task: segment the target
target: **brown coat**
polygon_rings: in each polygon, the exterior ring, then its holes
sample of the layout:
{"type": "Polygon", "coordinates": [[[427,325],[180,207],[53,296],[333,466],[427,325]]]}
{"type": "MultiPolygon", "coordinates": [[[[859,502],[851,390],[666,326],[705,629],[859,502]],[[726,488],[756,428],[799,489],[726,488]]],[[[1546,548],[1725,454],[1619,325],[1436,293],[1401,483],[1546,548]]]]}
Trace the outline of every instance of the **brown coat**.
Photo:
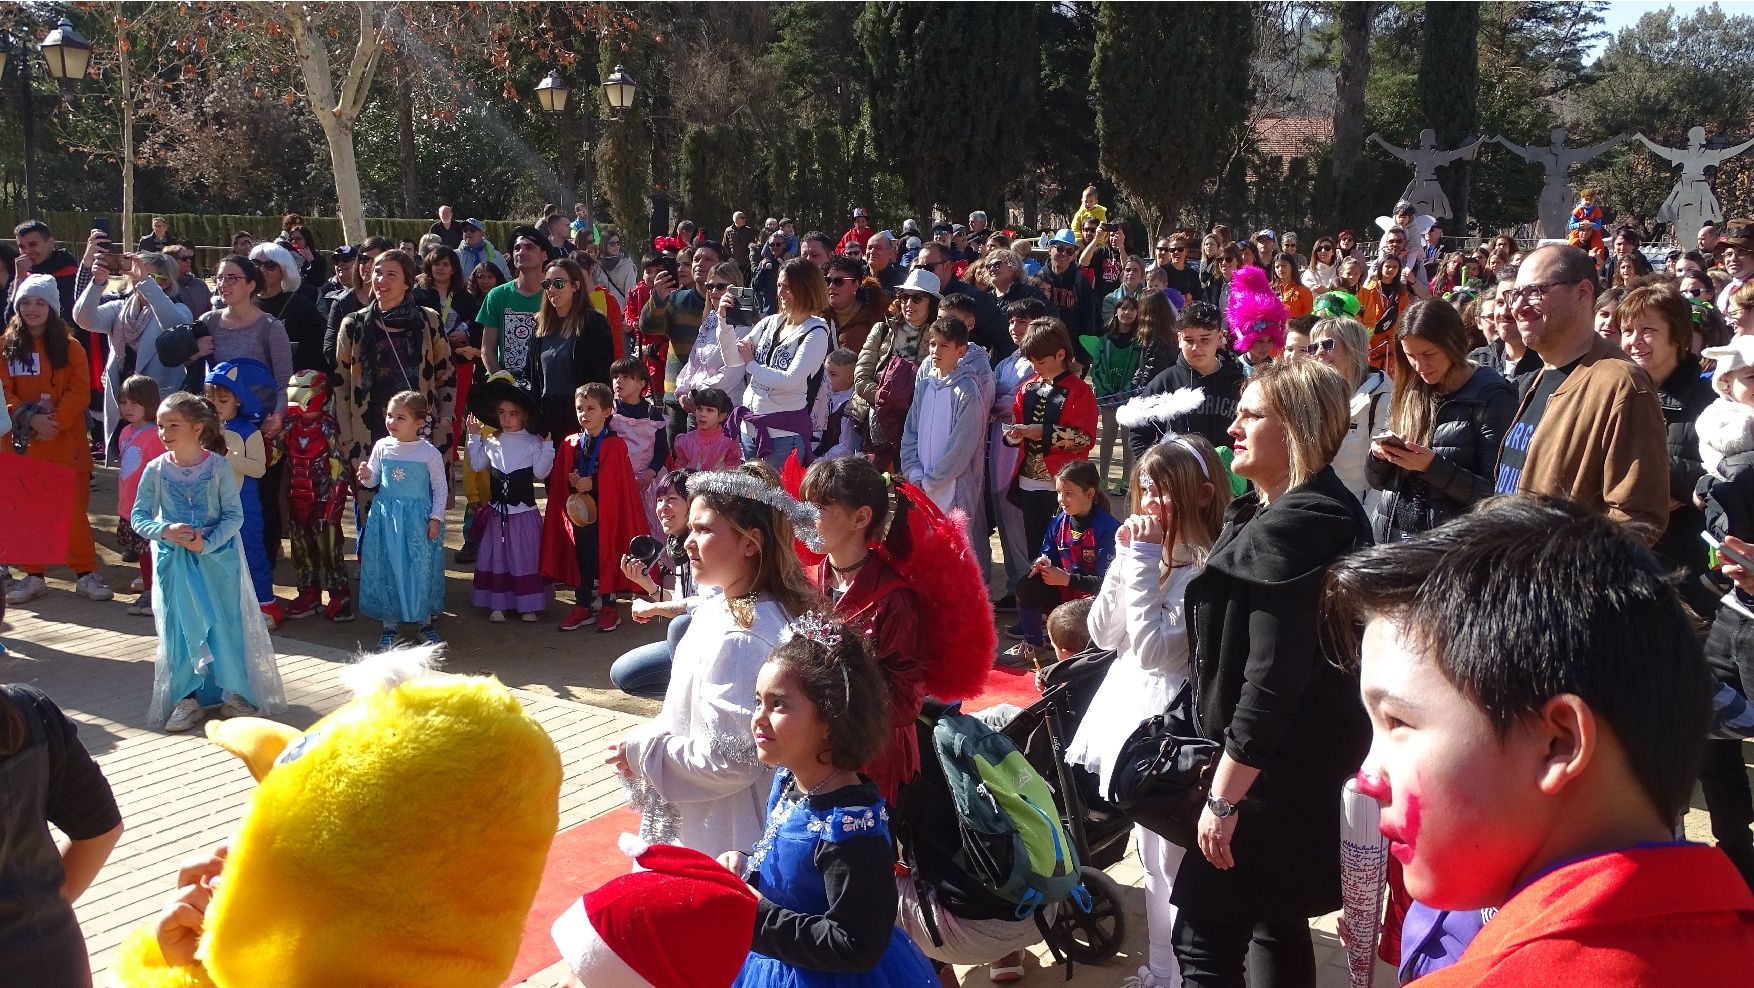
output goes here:
{"type": "MultiPolygon", "coordinates": [[[[1638,526],[1641,539],[1649,545],[1662,535],[1669,515],[1668,465],[1665,422],[1656,390],[1644,371],[1631,362],[1615,345],[1595,336],[1591,347],[1549,400],[1528,447],[1517,491],[1565,496],[1616,521],[1638,526]]],[[[1532,381],[1518,406],[1519,419],[1535,387],[1532,381]]]]}

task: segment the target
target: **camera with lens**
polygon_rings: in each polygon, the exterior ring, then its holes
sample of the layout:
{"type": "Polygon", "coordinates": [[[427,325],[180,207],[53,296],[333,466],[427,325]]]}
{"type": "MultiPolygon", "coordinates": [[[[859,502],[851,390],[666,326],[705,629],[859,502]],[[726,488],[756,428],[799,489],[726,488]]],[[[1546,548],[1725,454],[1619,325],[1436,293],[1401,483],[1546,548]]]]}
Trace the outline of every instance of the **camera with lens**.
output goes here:
{"type": "Polygon", "coordinates": [[[755,290],[748,288],[731,288],[730,293],[733,303],[733,308],[729,315],[729,324],[737,326],[753,326],[761,312],[761,304],[759,295],[755,290]]]}

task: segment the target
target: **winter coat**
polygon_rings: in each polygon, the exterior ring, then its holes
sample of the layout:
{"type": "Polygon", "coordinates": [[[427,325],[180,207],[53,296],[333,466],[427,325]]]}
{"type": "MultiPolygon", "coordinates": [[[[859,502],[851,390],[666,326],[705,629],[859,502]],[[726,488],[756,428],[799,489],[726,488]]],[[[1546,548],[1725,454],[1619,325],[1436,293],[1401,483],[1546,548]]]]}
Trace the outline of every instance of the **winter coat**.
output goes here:
{"type": "MultiPolygon", "coordinates": [[[[163,330],[194,321],[187,308],[165,293],[150,277],[136,286],[133,301],[126,298],[105,302],[100,299],[104,286],[96,279],[90,280],[84,288],[75,307],[75,319],[79,326],[94,334],[109,336],[139,309],[150,310],[142,314],[144,328],[133,345],[135,355],[133,373],[145,375],[157,381],[162,396],[181,389],[189,371],[183,366],[167,367],[159,362],[156,341],[163,330]]],[[[110,345],[103,370],[104,434],[107,443],[120,429],[119,396],[127,358],[126,347],[110,345]]]]}
{"type": "MultiPolygon", "coordinates": [[[[1095,335],[1098,330],[1096,323],[1097,298],[1094,288],[1074,263],[1061,274],[1055,274],[1050,267],[1044,267],[1036,283],[1045,296],[1050,307],[1066,326],[1074,343],[1075,349],[1079,347],[1078,337],[1095,335]]],[[[1087,355],[1079,358],[1087,362],[1087,355]]]]}
{"type": "MultiPolygon", "coordinates": [[[[1174,418],[1167,425],[1178,434],[1198,435],[1208,440],[1215,448],[1231,446],[1227,431],[1235,418],[1236,406],[1245,382],[1241,364],[1233,357],[1221,354],[1219,367],[1210,375],[1201,375],[1181,358],[1151,380],[1142,393],[1146,395],[1168,393],[1191,387],[1200,388],[1204,394],[1204,401],[1196,410],[1174,418]]],[[[1160,425],[1146,428],[1129,429],[1127,443],[1137,460],[1159,441],[1166,430],[1160,425]]]]}
{"type": "Polygon", "coordinates": [[[995,389],[995,378],[984,349],[973,344],[946,379],[928,362],[922,365],[915,379],[915,394],[906,418],[901,442],[900,463],[904,476],[927,494],[944,510],[959,509],[967,515],[970,533],[984,531],[985,428],[995,389]],[[936,453],[930,469],[923,464],[927,455],[936,453]]]}
{"type": "Polygon", "coordinates": [[[1349,430],[1331,464],[1342,481],[1363,504],[1370,488],[1367,466],[1371,437],[1388,429],[1393,385],[1387,374],[1378,370],[1370,370],[1350,400],[1350,423],[1349,430]]]}
{"type": "Polygon", "coordinates": [[[1683,568],[1689,576],[1682,588],[1683,596],[1695,606],[1707,604],[1708,598],[1692,592],[1708,563],[1707,548],[1699,536],[1705,527],[1704,513],[1693,503],[1693,493],[1704,472],[1696,421],[1717,398],[1709,379],[1702,378],[1699,360],[1694,354],[1684,354],[1677,366],[1658,387],[1658,397],[1665,418],[1669,469],[1669,497],[1676,506],[1669,511],[1668,526],[1652,548],[1670,566],[1683,568]]]}
{"type": "MultiPolygon", "coordinates": [[[[337,331],[337,374],[341,381],[334,391],[343,457],[351,464],[363,460],[373,445],[373,432],[365,419],[373,384],[370,375],[371,332],[383,332],[372,325],[369,306],[343,317],[337,331]]],[[[432,423],[429,441],[448,459],[453,447],[455,377],[448,338],[441,329],[439,314],[423,307],[425,338],[419,349],[419,365],[414,370],[415,387],[428,401],[432,423]]]]}
{"type": "Polygon", "coordinates": [[[1434,449],[1435,457],[1427,470],[1418,474],[1366,454],[1370,488],[1364,501],[1378,543],[1406,539],[1451,520],[1493,493],[1498,446],[1515,416],[1517,398],[1514,389],[1495,371],[1481,366],[1455,393],[1441,398],[1435,413],[1430,440],[1422,444],[1434,449]]]}
{"type": "Polygon", "coordinates": [[[1704,516],[1705,528],[1721,539],[1729,534],[1744,539],[1754,538],[1754,409],[1719,397],[1700,414],[1695,423],[1704,474],[1697,484],[1697,492],[1705,503],[1704,516]]]}
{"type": "Polygon", "coordinates": [[[1361,764],[1371,736],[1355,675],[1341,670],[1325,652],[1318,618],[1322,584],[1331,563],[1371,540],[1362,506],[1329,467],[1264,506],[1257,490],[1233,501],[1204,570],[1189,583],[1186,594],[1196,728],[1201,736],[1220,742],[1230,758],[1261,771],[1238,808],[1241,818],[1232,840],[1234,868],[1218,871],[1197,850],[1184,857],[1170,898],[1190,920],[1248,922],[1306,919],[1340,907],[1340,786],[1361,764]]]}
{"type": "Polygon", "coordinates": [[[1141,355],[1141,349],[1136,332],[1117,337],[1109,332],[1099,338],[1091,367],[1090,382],[1099,400],[1131,391],[1141,355]]]}
{"type": "Polygon", "coordinates": [[[834,334],[835,346],[859,353],[873,326],[886,318],[889,300],[887,294],[880,283],[875,278],[867,277],[857,290],[854,309],[843,321],[831,307],[822,311],[822,316],[829,324],[834,334]]]}
{"type": "Polygon", "coordinates": [[[873,326],[859,353],[854,370],[854,396],[850,401],[846,418],[854,423],[865,443],[864,449],[872,454],[878,465],[888,468],[899,454],[901,435],[912,396],[914,376],[920,366],[925,344],[925,327],[914,328],[898,315],[873,326]],[[890,367],[898,358],[909,363],[904,373],[891,372],[890,367]]]}
{"type": "MultiPolygon", "coordinates": [[[[1472,350],[1469,354],[1469,360],[1479,366],[1487,367],[1499,372],[1503,377],[1504,349],[1504,342],[1500,340],[1472,350]]],[[[1541,369],[1543,365],[1540,356],[1531,348],[1525,348],[1523,355],[1518,359],[1512,374],[1506,376],[1514,386],[1525,375],[1541,369]]]]}

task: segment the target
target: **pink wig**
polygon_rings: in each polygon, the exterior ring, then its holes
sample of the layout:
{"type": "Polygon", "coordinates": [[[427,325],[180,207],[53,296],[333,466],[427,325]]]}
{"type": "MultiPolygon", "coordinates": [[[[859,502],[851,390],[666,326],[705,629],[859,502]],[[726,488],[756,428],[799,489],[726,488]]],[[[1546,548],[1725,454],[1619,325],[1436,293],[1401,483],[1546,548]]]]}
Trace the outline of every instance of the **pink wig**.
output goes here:
{"type": "Polygon", "coordinates": [[[1263,338],[1271,340],[1276,350],[1283,347],[1289,313],[1286,307],[1272,290],[1265,271],[1252,265],[1238,267],[1233,278],[1226,307],[1226,320],[1237,354],[1246,353],[1254,343],[1263,338]]]}

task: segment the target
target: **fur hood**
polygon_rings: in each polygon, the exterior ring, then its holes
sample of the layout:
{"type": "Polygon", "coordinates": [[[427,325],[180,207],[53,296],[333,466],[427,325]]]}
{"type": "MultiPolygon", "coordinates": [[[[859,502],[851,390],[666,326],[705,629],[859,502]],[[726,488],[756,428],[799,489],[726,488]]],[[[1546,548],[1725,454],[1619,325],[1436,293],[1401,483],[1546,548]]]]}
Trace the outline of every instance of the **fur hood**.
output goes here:
{"type": "Polygon", "coordinates": [[[1707,472],[1722,479],[1719,467],[1725,458],[1741,453],[1754,451],[1754,409],[1720,397],[1706,408],[1697,419],[1695,425],[1699,440],[1701,463],[1707,472]]]}

